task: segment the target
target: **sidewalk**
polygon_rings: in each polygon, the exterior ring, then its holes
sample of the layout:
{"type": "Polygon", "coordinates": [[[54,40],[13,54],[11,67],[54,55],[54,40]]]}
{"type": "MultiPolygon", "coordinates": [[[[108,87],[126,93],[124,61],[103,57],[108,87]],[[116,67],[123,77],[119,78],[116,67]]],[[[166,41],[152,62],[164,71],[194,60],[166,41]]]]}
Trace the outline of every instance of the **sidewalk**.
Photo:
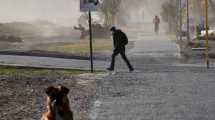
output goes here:
{"type": "MultiPolygon", "coordinates": [[[[90,70],[90,61],[88,60],[69,59],[54,58],[44,57],[39,57],[25,56],[7,55],[0,55],[0,65],[18,66],[30,67],[43,68],[49,68],[66,69],[77,69],[86,70],[90,70]]],[[[108,65],[109,64],[105,61],[101,61],[98,60],[94,61],[94,69],[97,70],[105,70],[105,69],[108,65]]]]}

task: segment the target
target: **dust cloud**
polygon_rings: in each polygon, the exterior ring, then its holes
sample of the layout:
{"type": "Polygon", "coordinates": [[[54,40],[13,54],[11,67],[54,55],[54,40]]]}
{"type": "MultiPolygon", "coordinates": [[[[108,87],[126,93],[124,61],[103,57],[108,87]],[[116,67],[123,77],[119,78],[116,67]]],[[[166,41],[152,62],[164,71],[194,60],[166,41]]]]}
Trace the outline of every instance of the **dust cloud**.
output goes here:
{"type": "MultiPolygon", "coordinates": [[[[75,25],[78,23],[78,19],[81,14],[79,10],[79,0],[0,0],[0,23],[4,22],[23,21],[42,20],[46,20],[54,22],[63,25],[75,25]]],[[[123,3],[126,11],[132,19],[130,20],[134,22],[139,22],[143,20],[143,17],[145,22],[150,22],[152,19],[154,15],[159,15],[160,13],[160,8],[161,4],[166,0],[123,0],[123,3]]]]}
{"type": "Polygon", "coordinates": [[[151,22],[154,16],[156,15],[160,15],[161,10],[161,6],[164,1],[165,3],[165,0],[125,0],[123,4],[124,4],[125,8],[129,14],[132,19],[132,22],[151,22]]]}
{"type": "Polygon", "coordinates": [[[46,20],[63,25],[72,25],[77,24],[77,20],[79,17],[81,13],[79,11],[79,0],[0,0],[0,22],[2,23],[6,22],[23,21],[44,20],[46,20]]]}

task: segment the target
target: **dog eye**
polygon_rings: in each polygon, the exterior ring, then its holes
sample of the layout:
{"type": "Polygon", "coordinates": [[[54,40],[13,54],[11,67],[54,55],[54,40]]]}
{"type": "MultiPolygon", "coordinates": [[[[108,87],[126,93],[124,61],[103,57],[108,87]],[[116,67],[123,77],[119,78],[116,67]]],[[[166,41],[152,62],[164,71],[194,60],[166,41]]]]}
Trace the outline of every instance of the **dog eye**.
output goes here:
{"type": "Polygon", "coordinates": [[[57,95],[53,93],[49,95],[51,96],[49,97],[56,97],[57,95]]]}

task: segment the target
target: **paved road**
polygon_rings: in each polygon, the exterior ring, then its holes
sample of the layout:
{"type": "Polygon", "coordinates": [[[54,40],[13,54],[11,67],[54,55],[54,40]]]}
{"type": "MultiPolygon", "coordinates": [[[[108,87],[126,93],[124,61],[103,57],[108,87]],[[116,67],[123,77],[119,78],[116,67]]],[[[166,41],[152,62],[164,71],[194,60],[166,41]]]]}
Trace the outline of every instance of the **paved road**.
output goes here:
{"type": "MultiPolygon", "coordinates": [[[[55,68],[72,69],[76,69],[89,70],[90,68],[90,62],[89,60],[85,60],[69,59],[54,58],[44,57],[37,57],[25,56],[7,55],[0,55],[0,64],[2,65],[19,66],[37,67],[42,68],[55,68]]],[[[108,66],[107,62],[103,61],[96,60],[95,62],[94,60],[94,68],[97,70],[103,70],[108,66]]]]}
{"type": "Polygon", "coordinates": [[[215,118],[215,95],[214,91],[215,81],[214,82],[215,74],[214,68],[208,70],[201,64],[183,64],[177,54],[177,46],[173,44],[171,40],[163,33],[157,36],[153,36],[148,33],[141,37],[137,37],[133,34],[141,34],[144,30],[138,32],[130,29],[129,33],[135,41],[135,48],[128,52],[131,60],[135,66],[136,71],[132,73],[127,72],[126,67],[122,67],[123,64],[119,63],[116,74],[111,74],[100,81],[98,81],[97,98],[90,114],[91,120],[214,120],[215,118]],[[156,44],[159,40],[160,42],[156,44]]]}

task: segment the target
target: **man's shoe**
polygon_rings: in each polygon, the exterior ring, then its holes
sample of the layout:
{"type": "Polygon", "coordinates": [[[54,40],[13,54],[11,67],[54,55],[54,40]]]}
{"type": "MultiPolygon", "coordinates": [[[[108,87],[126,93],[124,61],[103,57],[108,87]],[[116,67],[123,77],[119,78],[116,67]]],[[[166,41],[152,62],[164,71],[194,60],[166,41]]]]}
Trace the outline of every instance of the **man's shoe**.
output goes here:
{"type": "Polygon", "coordinates": [[[113,71],[115,70],[111,68],[107,68],[108,71],[113,71]]]}
{"type": "Polygon", "coordinates": [[[129,72],[133,72],[134,71],[133,67],[132,69],[129,69],[129,72]]]}

